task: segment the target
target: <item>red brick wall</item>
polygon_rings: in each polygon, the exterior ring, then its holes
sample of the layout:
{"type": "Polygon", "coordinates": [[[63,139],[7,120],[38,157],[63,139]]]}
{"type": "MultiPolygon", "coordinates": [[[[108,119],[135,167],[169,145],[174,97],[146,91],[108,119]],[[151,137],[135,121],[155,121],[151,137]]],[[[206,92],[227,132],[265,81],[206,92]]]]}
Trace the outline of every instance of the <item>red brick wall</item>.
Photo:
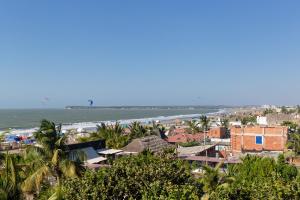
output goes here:
{"type": "Polygon", "coordinates": [[[216,127],[218,128],[212,128],[208,131],[207,136],[207,137],[212,138],[224,138],[226,133],[226,128],[220,127],[216,127]]]}
{"type": "Polygon", "coordinates": [[[287,140],[287,131],[288,131],[287,127],[261,127],[258,126],[254,127],[232,127],[231,130],[231,147],[233,154],[238,153],[244,151],[263,151],[261,150],[268,151],[282,151],[285,149],[285,145],[287,140]],[[256,144],[255,140],[257,136],[262,136],[263,138],[263,144],[256,144]]]}

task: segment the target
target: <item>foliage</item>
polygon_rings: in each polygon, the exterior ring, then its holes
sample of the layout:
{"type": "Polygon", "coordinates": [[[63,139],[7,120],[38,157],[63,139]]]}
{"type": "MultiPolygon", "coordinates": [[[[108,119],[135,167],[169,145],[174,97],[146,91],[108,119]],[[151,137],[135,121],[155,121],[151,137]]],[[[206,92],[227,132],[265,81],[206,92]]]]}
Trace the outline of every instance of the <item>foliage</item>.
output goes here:
{"type": "Polygon", "coordinates": [[[87,172],[83,178],[79,179],[76,178],[65,181],[63,190],[66,198],[71,200],[80,199],[183,199],[198,199],[202,195],[201,186],[191,175],[191,169],[189,164],[181,160],[173,159],[165,154],[156,156],[149,153],[143,153],[138,156],[123,157],[115,161],[111,168],[107,169],[103,169],[97,172],[87,172]]]}
{"type": "Polygon", "coordinates": [[[116,124],[112,125],[106,125],[105,123],[101,123],[101,125],[99,126],[97,126],[97,132],[92,133],[90,137],[91,140],[104,139],[105,139],[106,145],[106,147],[111,148],[121,148],[127,145],[129,141],[129,136],[124,134],[124,128],[117,122],[116,124]]]}
{"type": "Polygon", "coordinates": [[[281,112],[285,114],[288,114],[289,113],[286,107],[284,106],[281,107],[281,112]]]}
{"type": "Polygon", "coordinates": [[[297,177],[297,171],[295,167],[287,165],[284,161],[284,159],[281,155],[276,163],[273,158],[263,158],[255,156],[247,156],[243,159],[243,163],[235,165],[230,165],[228,174],[234,178],[234,182],[227,188],[218,188],[211,194],[210,199],[279,199],[300,199],[300,194],[299,189],[300,183],[297,177]]]}
{"type": "Polygon", "coordinates": [[[283,121],[281,125],[284,126],[288,127],[289,129],[289,133],[295,133],[296,132],[298,128],[298,124],[294,122],[290,121],[283,121]]]}
{"type": "Polygon", "coordinates": [[[224,163],[220,163],[214,168],[212,168],[208,166],[207,165],[203,166],[204,173],[202,178],[201,181],[202,182],[204,186],[203,189],[205,193],[205,197],[208,198],[209,198],[212,193],[214,193],[214,191],[220,188],[227,188],[235,179],[225,174],[220,172],[220,169],[223,164],[224,163]]]}
{"type": "Polygon", "coordinates": [[[166,133],[166,128],[161,124],[159,124],[153,121],[152,124],[152,125],[153,126],[149,127],[150,135],[156,135],[162,138],[162,139],[166,139],[168,137],[164,134],[166,133]]]}
{"type": "Polygon", "coordinates": [[[201,126],[205,132],[206,131],[209,129],[210,120],[207,116],[203,115],[200,117],[200,122],[201,126]]]}
{"type": "Polygon", "coordinates": [[[139,138],[151,135],[157,135],[163,138],[166,138],[165,134],[166,130],[164,126],[157,124],[153,122],[153,125],[151,127],[147,127],[138,122],[134,121],[136,122],[132,122],[129,126],[129,134],[125,133],[124,128],[119,124],[121,123],[117,122],[113,125],[106,125],[105,123],[101,123],[101,125],[97,127],[97,131],[90,134],[90,136],[81,138],[80,139],[81,142],[92,141],[92,140],[103,139],[106,141],[106,147],[110,148],[114,148],[118,149],[123,147],[127,145],[130,141],[136,138],[139,138]]]}
{"type": "Polygon", "coordinates": [[[221,126],[226,128],[227,130],[229,127],[229,119],[225,118],[221,119],[221,126]]]}
{"type": "Polygon", "coordinates": [[[271,108],[268,108],[264,110],[263,115],[265,116],[269,114],[272,114],[276,112],[277,111],[271,108]]]}
{"type": "Polygon", "coordinates": [[[132,123],[129,126],[130,134],[130,138],[132,139],[144,137],[152,134],[150,132],[145,126],[141,125],[141,123],[136,121],[132,123]]]}
{"type": "Polygon", "coordinates": [[[243,117],[241,120],[242,125],[255,124],[256,124],[256,117],[254,116],[245,116],[247,117],[243,117]]]}
{"type": "Polygon", "coordinates": [[[190,120],[192,121],[187,121],[186,123],[188,127],[187,130],[187,132],[191,134],[195,134],[201,132],[202,130],[202,129],[199,122],[195,120],[190,120]]]}
{"type": "Polygon", "coordinates": [[[287,143],[287,147],[293,150],[293,151],[296,157],[296,155],[299,155],[300,151],[300,134],[298,133],[293,133],[289,135],[291,136],[290,137],[288,142],[287,143]]]}
{"type": "Polygon", "coordinates": [[[6,199],[10,200],[17,199],[21,199],[22,195],[22,192],[20,186],[21,181],[23,181],[25,174],[25,168],[18,164],[21,164],[22,160],[19,155],[11,155],[7,153],[5,154],[1,154],[2,166],[0,170],[0,199],[6,199]]]}
{"type": "Polygon", "coordinates": [[[77,177],[80,173],[82,169],[82,160],[84,156],[76,155],[78,153],[72,153],[67,151],[67,147],[65,144],[66,137],[61,134],[60,130],[61,130],[60,126],[57,128],[54,123],[46,120],[43,120],[39,129],[35,134],[39,143],[40,147],[34,146],[27,149],[25,154],[24,159],[28,164],[30,168],[30,173],[26,178],[22,184],[21,188],[24,193],[34,194],[38,194],[41,190],[42,186],[46,183],[54,186],[55,192],[52,196],[53,199],[61,199],[60,188],[62,179],[69,177],[77,177]],[[70,160],[71,156],[74,159],[70,160]]]}

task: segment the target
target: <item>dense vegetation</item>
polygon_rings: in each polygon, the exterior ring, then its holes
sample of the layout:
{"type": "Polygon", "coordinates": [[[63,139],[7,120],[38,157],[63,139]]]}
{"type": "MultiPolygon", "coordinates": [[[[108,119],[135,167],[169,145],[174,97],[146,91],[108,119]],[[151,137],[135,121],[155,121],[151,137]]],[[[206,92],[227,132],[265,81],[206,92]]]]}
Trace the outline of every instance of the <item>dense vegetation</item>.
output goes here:
{"type": "Polygon", "coordinates": [[[100,139],[104,139],[106,142],[106,147],[111,148],[117,148],[115,149],[121,148],[125,146],[131,141],[136,138],[139,138],[151,135],[155,135],[159,136],[163,138],[165,137],[164,133],[166,132],[165,127],[160,124],[157,124],[153,122],[152,126],[145,126],[143,125],[139,122],[134,122],[130,124],[128,128],[129,132],[126,133],[125,128],[123,127],[117,122],[116,124],[112,125],[106,125],[105,123],[101,123],[101,125],[97,127],[97,131],[90,134],[90,136],[78,139],[82,142],[95,140],[100,139]]]}
{"type": "Polygon", "coordinates": [[[88,172],[81,178],[67,179],[64,184],[64,189],[65,198],[70,200],[74,199],[177,199],[196,198],[202,195],[202,184],[192,177],[190,165],[182,160],[174,159],[166,154],[155,156],[147,151],[138,156],[123,157],[114,162],[111,168],[102,170],[95,172],[88,172]]]}
{"type": "Polygon", "coordinates": [[[197,179],[191,173],[191,169],[190,165],[183,161],[175,159],[165,154],[156,156],[152,155],[148,153],[134,157],[128,157],[122,158],[116,161],[111,168],[102,170],[95,172],[88,172],[81,178],[66,179],[63,189],[66,199],[144,199],[219,199],[300,199],[300,181],[297,169],[285,163],[283,156],[279,157],[277,162],[271,158],[263,158],[252,156],[248,156],[243,159],[243,163],[229,166],[227,174],[220,169],[220,165],[215,168],[204,167],[205,173],[197,179]]]}
{"type": "MultiPolygon", "coordinates": [[[[61,128],[53,123],[43,119],[40,129],[34,134],[40,146],[29,147],[21,154],[0,154],[0,199],[63,199],[69,200],[92,199],[222,199],[300,199],[300,176],[297,168],[286,163],[285,157],[281,154],[277,159],[252,156],[245,156],[240,164],[230,165],[223,165],[222,163],[214,168],[207,166],[202,167],[203,173],[197,174],[192,174],[194,165],[177,158],[176,154],[171,149],[155,156],[148,150],[137,156],[130,156],[119,158],[113,162],[111,167],[94,171],[88,170],[82,167],[85,156],[78,152],[70,153],[65,143],[66,137],[61,132],[61,128]]],[[[126,137],[126,141],[149,134],[160,134],[164,132],[164,128],[160,126],[144,127],[136,123],[128,127],[132,132],[126,134],[121,126],[100,126],[94,136],[95,138],[104,137],[112,140],[106,144],[114,146],[119,143],[119,137],[126,137]]],[[[288,144],[298,156],[300,150],[300,140],[298,132],[294,132],[288,144]]],[[[203,118],[200,122],[204,130],[208,120],[203,118]]]]}

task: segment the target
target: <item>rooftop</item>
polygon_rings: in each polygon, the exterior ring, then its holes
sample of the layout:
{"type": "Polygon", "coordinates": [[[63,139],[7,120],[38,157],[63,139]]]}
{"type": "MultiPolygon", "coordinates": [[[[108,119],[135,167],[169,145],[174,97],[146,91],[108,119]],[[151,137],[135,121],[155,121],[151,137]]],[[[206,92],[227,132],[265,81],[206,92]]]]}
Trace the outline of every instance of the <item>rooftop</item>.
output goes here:
{"type": "Polygon", "coordinates": [[[153,152],[159,152],[166,148],[173,147],[164,140],[157,136],[153,135],[151,136],[149,136],[142,138],[135,139],[129,144],[125,147],[123,149],[124,151],[129,152],[137,152],[139,153],[147,149],[148,149],[153,152]]]}
{"type": "Polygon", "coordinates": [[[187,147],[183,147],[177,148],[177,153],[178,151],[179,156],[188,155],[194,155],[200,153],[213,147],[217,145],[215,144],[211,145],[203,145],[199,146],[187,147]]]}
{"type": "Polygon", "coordinates": [[[122,152],[123,152],[123,150],[111,149],[102,149],[98,150],[98,153],[104,155],[111,155],[116,154],[122,152]]]}

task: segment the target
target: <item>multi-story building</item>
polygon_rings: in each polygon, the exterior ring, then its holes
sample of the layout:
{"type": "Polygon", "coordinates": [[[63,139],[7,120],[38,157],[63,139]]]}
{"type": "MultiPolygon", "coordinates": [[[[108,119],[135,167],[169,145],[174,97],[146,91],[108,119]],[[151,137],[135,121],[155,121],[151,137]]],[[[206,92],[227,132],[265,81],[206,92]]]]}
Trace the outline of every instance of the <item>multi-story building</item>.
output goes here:
{"type": "Polygon", "coordinates": [[[252,152],[273,151],[284,151],[286,147],[288,128],[281,126],[273,127],[251,126],[244,127],[231,127],[231,150],[234,155],[247,152],[252,152]]]}

